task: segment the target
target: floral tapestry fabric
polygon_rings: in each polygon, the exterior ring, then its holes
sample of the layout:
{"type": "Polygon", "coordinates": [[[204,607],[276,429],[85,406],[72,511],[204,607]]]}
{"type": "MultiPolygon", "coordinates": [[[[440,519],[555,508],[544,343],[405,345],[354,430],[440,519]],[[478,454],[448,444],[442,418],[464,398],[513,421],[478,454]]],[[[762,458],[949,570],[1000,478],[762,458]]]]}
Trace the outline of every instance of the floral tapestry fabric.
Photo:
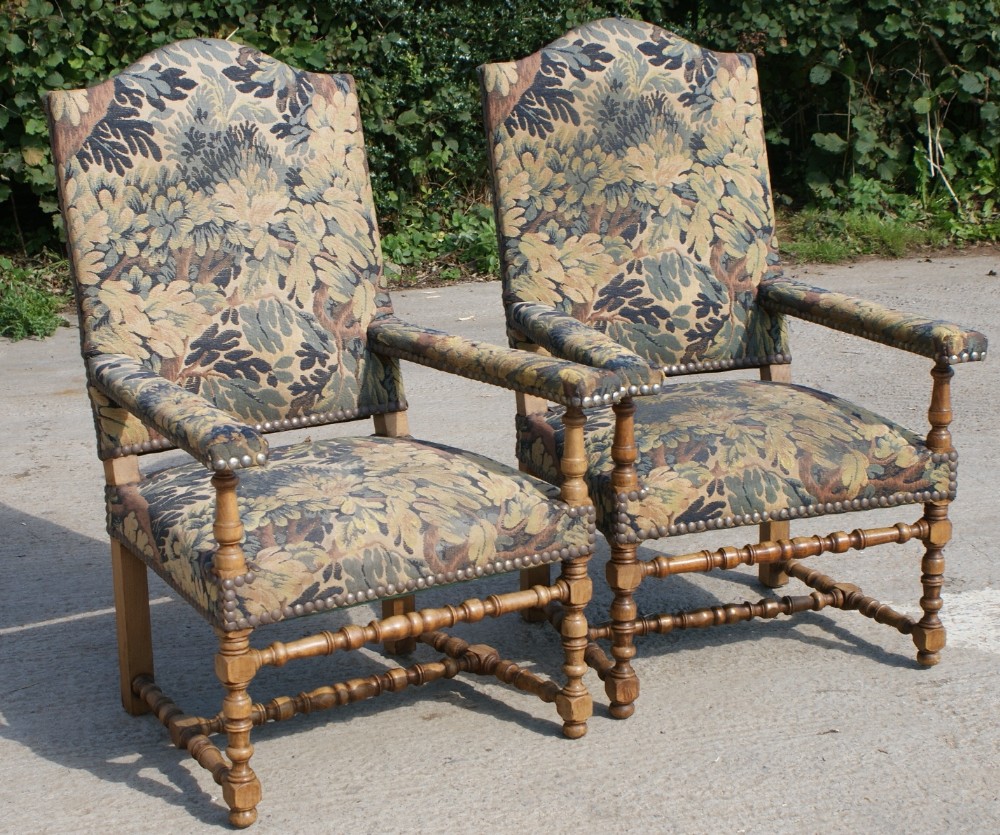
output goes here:
{"type": "Polygon", "coordinates": [[[599,368],[614,370],[630,388],[655,385],[662,381],[662,374],[643,359],[604,334],[553,308],[525,302],[514,302],[507,306],[507,317],[510,325],[509,334],[516,345],[518,332],[529,338],[531,344],[541,346],[557,356],[599,368]]]}
{"type": "MultiPolygon", "coordinates": [[[[931,454],[921,437],[865,409],[831,395],[800,386],[764,381],[692,381],[668,387],[658,396],[637,399],[635,419],[640,495],[617,497],[611,485],[614,416],[608,408],[588,414],[589,488],[598,508],[598,523],[604,533],[644,539],[702,530],[914,502],[952,498],[955,492],[956,454],[931,454]]],[[[532,473],[558,484],[562,434],[558,411],[518,417],[518,457],[532,473]]]]}
{"type": "Polygon", "coordinates": [[[471,378],[542,397],[567,405],[587,405],[616,402],[623,392],[620,375],[577,363],[538,354],[491,346],[439,331],[412,325],[392,319],[381,319],[370,328],[370,335],[380,351],[390,355],[471,378]]]}
{"type": "Polygon", "coordinates": [[[404,439],[373,437],[308,442],[274,451],[266,467],[242,471],[238,490],[240,515],[245,529],[243,544],[250,572],[227,599],[212,569],[215,493],[205,469],[194,463],[162,471],[138,483],[108,487],[109,528],[113,536],[125,543],[185,598],[223,628],[244,628],[313,612],[404,594],[419,589],[589,554],[595,535],[591,506],[570,509],[559,498],[558,489],[488,459],[446,447],[404,439]]]}
{"type": "Polygon", "coordinates": [[[109,392],[117,402],[148,425],[159,427],[165,439],[186,451],[207,466],[215,470],[217,461],[234,469],[266,461],[268,446],[267,441],[251,427],[237,422],[199,396],[169,381],[149,370],[134,358],[114,355],[100,355],[92,359],[90,371],[101,390],[109,392]]]}
{"type": "Polygon", "coordinates": [[[765,364],[786,353],[783,319],[756,304],[758,282],[776,270],[772,207],[756,73],[752,55],[709,52],[653,25],[610,18],[583,26],[526,59],[480,67],[507,303],[530,302],[556,308],[604,333],[660,369],[697,361],[744,365],[765,364]]]}
{"type": "MultiPolygon", "coordinates": [[[[252,425],[347,411],[393,411],[404,401],[396,362],[373,355],[365,344],[368,324],[392,309],[382,286],[382,261],[353,81],[347,75],[320,75],[293,69],[250,48],[219,40],[188,40],[157,50],[104,84],[85,90],[51,92],[47,96],[53,146],[79,301],[85,354],[131,356],[156,374],[252,425]]],[[[157,437],[96,386],[91,389],[102,457],[145,448],[157,437]]]]}
{"type": "Polygon", "coordinates": [[[943,320],[931,319],[891,309],[877,303],[826,290],[784,278],[762,282],[760,295],[761,303],[773,310],[804,318],[813,322],[928,357],[945,364],[954,364],[985,359],[988,343],[984,335],[943,320]]]}

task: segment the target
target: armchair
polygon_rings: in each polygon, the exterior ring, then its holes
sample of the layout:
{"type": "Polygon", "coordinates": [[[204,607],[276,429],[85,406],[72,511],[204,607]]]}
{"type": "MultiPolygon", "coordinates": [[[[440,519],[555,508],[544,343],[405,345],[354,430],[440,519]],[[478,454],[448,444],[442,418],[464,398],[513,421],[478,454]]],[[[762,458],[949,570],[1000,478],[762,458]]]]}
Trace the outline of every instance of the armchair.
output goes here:
{"type": "Polygon", "coordinates": [[[261,785],[250,762],[252,727],[465,673],[488,675],[556,705],[566,737],[583,736],[592,705],[583,677],[590,584],[585,567],[595,539],[594,514],[583,479],[583,403],[613,403],[623,394],[618,375],[562,360],[472,343],[398,322],[383,284],[381,254],[353,80],[347,75],[319,75],[291,68],[253,49],[218,40],[187,40],[159,49],[97,87],[48,93],[46,102],[80,317],[82,348],[106,485],[123,703],[129,713],[155,712],[177,746],[188,751],[220,783],[233,825],[254,823],[261,785]],[[566,406],[565,480],[559,488],[470,452],[409,438],[399,356],[557,402],[566,406]],[[207,621],[219,637],[214,669],[226,693],[217,716],[186,716],[154,679],[146,569],[152,569],[207,621]],[[562,603],[564,663],[559,683],[445,632],[447,627],[562,603]],[[408,654],[419,640],[439,652],[431,659],[257,703],[249,695],[259,669],[382,643],[390,653],[408,654]],[[551,563],[561,567],[559,580],[416,611],[414,597],[419,591],[551,563]],[[273,624],[379,601],[382,618],[260,646],[250,643],[257,632],[273,624]],[[268,439],[280,431],[371,418],[374,437],[311,439],[272,449],[268,439]],[[140,458],[177,447],[194,460],[153,471],[140,467],[140,458]]]}
{"type": "MultiPolygon", "coordinates": [[[[588,481],[600,528],[612,547],[606,577],[614,595],[608,623],[591,627],[591,640],[610,639],[611,658],[592,643],[587,656],[603,678],[615,718],[631,716],[640,687],[632,663],[636,636],[834,607],[858,611],[913,638],[919,664],[934,665],[944,644],[940,594],[957,462],[948,427],[952,418],[949,390],[954,365],[985,359],[987,342],[981,333],[797,283],[782,275],[775,247],[773,212],[754,57],[709,51],[651,24],[611,18],[582,26],[524,60],[480,66],[489,159],[492,171],[506,315],[511,345],[620,372],[630,396],[588,412],[588,481]],[[785,317],[795,316],[925,356],[932,361],[931,428],[926,437],[834,395],[792,384],[785,317]],[[913,618],[806,565],[806,557],[910,540],[923,541],[921,618],[913,618]],[[644,580],[758,564],[761,583],[775,589],[794,577],[807,585],[807,594],[641,617],[633,595],[644,580]],[[916,522],[791,539],[790,520],[920,503],[924,514],[916,522]],[[640,560],[636,549],[645,541],[759,525],[759,543],[640,560]],[[759,368],[759,381],[727,373],[759,368]]],[[[565,441],[558,408],[522,398],[517,419],[517,453],[523,469],[558,485],[558,460],[565,441]]]]}

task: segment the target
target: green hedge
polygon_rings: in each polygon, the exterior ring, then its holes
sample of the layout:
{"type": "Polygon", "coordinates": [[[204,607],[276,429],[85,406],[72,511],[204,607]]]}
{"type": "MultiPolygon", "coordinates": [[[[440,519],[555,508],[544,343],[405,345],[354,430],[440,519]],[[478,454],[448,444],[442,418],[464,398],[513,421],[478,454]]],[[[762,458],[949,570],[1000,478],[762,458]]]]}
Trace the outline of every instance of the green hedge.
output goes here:
{"type": "Polygon", "coordinates": [[[883,210],[915,205],[950,212],[969,226],[968,234],[995,238],[1000,230],[996,212],[1000,186],[1000,6],[999,0],[862,0],[802,0],[788,4],[757,2],[690,3],[696,28],[722,48],[749,50],[758,54],[773,177],[777,187],[793,200],[815,202],[843,209],[883,210]]]}
{"type": "MultiPolygon", "coordinates": [[[[0,199],[26,235],[50,236],[51,227],[37,218],[37,210],[52,217],[56,211],[54,180],[40,95],[46,89],[83,87],[102,80],[157,46],[187,37],[221,37],[253,45],[286,62],[310,70],[351,72],[357,79],[376,197],[384,225],[390,231],[420,222],[430,239],[415,246],[427,248],[435,237],[428,223],[452,230],[454,212],[469,202],[460,198],[484,195],[485,170],[475,67],[483,61],[518,57],[533,51],[570,27],[594,17],[623,12],[624,4],[563,3],[558,9],[541,11],[538,3],[521,0],[493,3],[489,11],[463,0],[431,3],[400,0],[334,0],[324,3],[300,2],[269,3],[223,0],[112,2],[101,0],[0,0],[0,161],[0,199]]],[[[474,216],[464,234],[475,240],[480,224],[474,216]]],[[[14,233],[17,225],[3,223],[0,232],[14,233]]]]}
{"type": "Polygon", "coordinates": [[[155,47],[184,37],[223,37],[250,44],[294,65],[313,70],[353,72],[358,82],[372,173],[390,259],[406,265],[458,249],[485,270],[492,250],[489,213],[481,207],[486,179],[475,67],[481,62],[522,57],[585,20],[616,13],[650,20],[715,48],[748,50],[758,54],[775,189],[783,202],[887,210],[908,206],[950,211],[969,226],[998,231],[995,197],[1000,189],[1000,116],[996,94],[1000,80],[1000,0],[966,3],[959,0],[798,0],[790,3],[662,0],[658,2],[539,2],[532,0],[409,2],[405,0],[333,0],[326,2],[109,2],[102,0],[0,0],[0,249],[51,243],[56,194],[39,94],[46,89],[86,86],[108,76],[155,47]]]}

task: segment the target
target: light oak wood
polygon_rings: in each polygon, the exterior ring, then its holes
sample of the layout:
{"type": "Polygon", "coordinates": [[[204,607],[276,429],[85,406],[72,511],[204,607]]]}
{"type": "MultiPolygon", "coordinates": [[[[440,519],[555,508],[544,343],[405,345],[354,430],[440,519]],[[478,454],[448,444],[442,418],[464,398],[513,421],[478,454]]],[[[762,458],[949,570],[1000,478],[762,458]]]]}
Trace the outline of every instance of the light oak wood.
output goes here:
{"type": "MultiPolygon", "coordinates": [[[[615,719],[626,719],[634,713],[634,704],[639,694],[639,680],[632,666],[636,651],[634,641],[636,619],[638,614],[634,594],[642,580],[641,567],[637,558],[637,543],[624,541],[624,537],[614,537],[610,542],[611,558],[606,567],[606,578],[614,594],[610,610],[611,625],[610,634],[613,663],[609,666],[603,663],[598,671],[605,684],[605,691],[610,701],[609,712],[615,719]]],[[[626,397],[613,406],[616,421],[612,452],[613,465],[612,482],[616,495],[633,494],[638,488],[638,480],[635,468],[637,449],[634,440],[634,418],[636,407],[632,398],[626,397]]]]}
{"type": "MultiPolygon", "coordinates": [[[[373,415],[374,426],[376,435],[386,437],[409,437],[408,413],[401,411],[373,415]]],[[[416,606],[416,595],[410,594],[382,602],[382,613],[384,618],[408,613],[414,611],[416,606]]],[[[416,650],[416,639],[408,638],[400,641],[389,641],[384,644],[385,650],[389,653],[395,655],[408,655],[416,650]]]]}
{"type": "Polygon", "coordinates": [[[117,540],[111,540],[111,557],[116,623],[121,700],[126,711],[134,716],[148,712],[148,708],[144,701],[137,697],[132,688],[133,681],[140,676],[152,677],[154,671],[152,638],[146,565],[117,540]]]}
{"type": "MultiPolygon", "coordinates": [[[[789,577],[783,564],[779,563],[766,563],[759,566],[758,575],[761,584],[772,589],[780,588],[788,584],[789,577]]],[[[788,521],[773,520],[759,525],[759,543],[765,543],[789,538],[791,534],[791,527],[788,521]]],[[[792,382],[791,363],[763,365],[760,369],[760,380],[788,384],[792,382]]]]}
{"type": "MultiPolygon", "coordinates": [[[[415,595],[411,594],[389,600],[382,601],[382,618],[388,618],[398,616],[404,616],[415,611],[416,607],[415,595]]],[[[391,640],[384,642],[385,651],[394,655],[408,655],[416,650],[416,641],[413,637],[397,641],[391,640]]]]}
{"type": "Polygon", "coordinates": [[[373,416],[373,421],[376,435],[387,437],[407,437],[410,435],[407,412],[403,411],[396,411],[387,413],[377,414],[373,416]]]}
{"type": "MultiPolygon", "coordinates": [[[[356,419],[382,406],[398,410],[373,416],[375,434],[391,440],[410,435],[393,349],[368,343],[367,323],[391,312],[390,302],[368,267],[377,239],[367,228],[346,229],[347,242],[324,238],[322,252],[302,252],[305,260],[334,252],[339,268],[307,300],[305,284],[292,293],[278,267],[259,269],[249,295],[232,282],[244,261],[260,262],[250,251],[224,251],[171,238],[162,226],[132,246],[131,261],[146,263],[154,238],[157,264],[167,259],[167,294],[189,294],[195,281],[230,287],[207,302],[203,322],[147,310],[158,340],[136,331],[137,347],[122,353],[144,358],[139,367],[118,357],[90,356],[90,349],[105,343],[100,316],[80,316],[102,455],[121,455],[103,462],[113,529],[122,540],[111,544],[122,702],[130,713],[154,712],[175,745],[189,753],[220,784],[232,827],[253,825],[263,790],[255,770],[253,727],[466,673],[490,677],[553,705],[567,738],[584,735],[593,706],[584,681],[588,632],[585,608],[593,593],[587,567],[594,517],[585,482],[584,417],[578,408],[567,412],[567,451],[560,502],[549,487],[510,506],[531,510],[522,540],[496,543],[495,553],[470,549],[460,571],[442,568],[440,523],[425,507],[435,488],[433,465],[421,470],[429,485],[413,517],[393,518],[407,495],[393,489],[378,524],[394,534],[390,546],[420,561],[418,576],[382,585],[379,567],[347,571],[342,596],[318,582],[303,591],[281,576],[310,531],[275,522],[271,530],[245,542],[239,479],[261,491],[268,484],[266,442],[257,435],[356,419]],[[180,591],[216,631],[214,670],[223,690],[220,710],[207,718],[185,714],[154,678],[147,567],[183,590],[187,571],[204,572],[206,587],[180,591]],[[453,587],[433,591],[451,602],[419,610],[413,593],[385,601],[379,619],[256,647],[250,640],[274,621],[368,601],[406,589],[440,586],[544,560],[562,564],[555,582],[547,565],[526,570],[519,590],[460,601],[453,587]],[[447,634],[457,624],[560,608],[561,669],[552,677],[503,657],[497,649],[447,634]],[[420,651],[431,659],[385,669],[254,703],[251,693],[261,669],[331,654],[352,652],[375,644],[396,655],[420,651]],[[150,500],[137,456],[180,446],[210,468],[196,485],[197,505],[167,489],[150,500]],[[201,564],[203,540],[202,494],[210,480],[214,494],[210,566],[201,564]],[[225,381],[227,374],[252,385],[244,397],[228,398],[203,380],[225,381]],[[196,346],[219,314],[227,333],[204,352],[196,346]],[[181,544],[173,554],[160,555],[161,522],[181,544]],[[284,314],[309,318],[293,335],[284,314]],[[287,551],[289,562],[260,556],[269,549],[287,551]],[[562,543],[555,534],[570,522],[575,528],[562,543]],[[267,357],[252,355],[265,342],[267,357]],[[165,357],[156,342],[171,346],[165,357]]],[[[167,109],[164,125],[197,116],[191,108],[220,88],[233,89],[228,71],[245,57],[236,46],[216,41],[209,61],[203,48],[180,42],[154,56],[156,74],[185,69],[185,95],[142,104],[167,109]]],[[[52,118],[53,148],[64,196],[68,185],[86,201],[98,184],[70,161],[81,141],[110,112],[115,85],[135,83],[134,71],[83,92],[91,104],[89,127],[52,118]]],[[[275,507],[263,500],[253,509],[300,522],[306,493],[286,489],[298,446],[292,446],[282,462],[275,507]]],[[[360,153],[352,95],[337,104],[338,127],[312,135],[321,147],[349,143],[360,153]]],[[[284,106],[273,91],[252,101],[261,131],[282,122],[284,106]]],[[[314,490],[307,502],[325,529],[339,523],[344,497],[330,494],[328,509],[314,490]]],[[[364,544],[315,568],[328,580],[351,558],[378,560],[364,544]]],[[[149,168],[137,186],[152,202],[162,198],[163,178],[149,168]]],[[[94,293],[119,293],[117,271],[109,267],[94,274],[94,293]]],[[[105,244],[118,233],[100,221],[89,231],[85,249],[105,244]]],[[[314,77],[318,94],[351,87],[347,76],[314,77]]],[[[350,768],[350,752],[335,751],[312,767],[339,769],[350,768]]],[[[499,471],[485,463],[481,488],[502,494],[499,471]]],[[[238,164],[254,141],[249,128],[230,147],[238,164]]],[[[370,221],[370,196],[361,182],[356,209],[370,221]]],[[[519,402],[526,411],[548,408],[542,399],[523,395],[519,402]]],[[[72,252],[80,252],[80,225],[67,222],[72,252]]],[[[388,766],[381,775],[389,797],[400,779],[388,766]]],[[[227,113],[213,113],[207,127],[225,133],[227,113]]],[[[158,128],[154,149],[182,141],[158,128]]],[[[345,169],[365,174],[362,156],[349,155],[345,169]]],[[[453,507],[456,518],[474,528],[465,508],[453,507]]],[[[283,180],[274,190],[278,199],[295,185],[283,180]]],[[[445,490],[437,514],[450,510],[445,490]]],[[[464,374],[477,358],[462,357],[464,374]]],[[[124,163],[108,175],[121,181],[124,163]]],[[[124,198],[112,183],[112,202],[124,198]]],[[[412,446],[398,443],[401,458],[412,446]]],[[[319,547],[307,559],[322,559],[319,547]]]]}
{"type": "Polygon", "coordinates": [[[549,401],[533,395],[516,392],[516,408],[518,414],[525,415],[540,413],[545,413],[549,407],[549,401]]]}
{"type": "MultiPolygon", "coordinates": [[[[944,548],[951,538],[952,526],[948,516],[948,500],[925,503],[924,519],[930,527],[925,537],[925,552],[921,564],[921,581],[923,592],[919,602],[924,615],[912,630],[912,637],[917,650],[917,661],[924,666],[933,666],[940,662],[940,652],[945,646],[945,631],[939,616],[942,605],[941,592],[945,567],[944,548]]],[[[951,402],[950,386],[954,371],[949,365],[939,364],[932,371],[933,385],[928,417],[931,428],[926,442],[929,449],[936,454],[949,454],[954,452],[949,426],[953,418],[951,402]]]]}
{"type": "MultiPolygon", "coordinates": [[[[657,219],[643,209],[645,198],[625,184],[617,196],[592,201],[571,193],[549,197],[532,224],[566,225],[573,217],[592,234],[594,247],[618,266],[594,275],[587,301],[547,270],[528,270],[510,260],[525,229],[504,221],[499,207],[521,201],[524,176],[539,159],[550,176],[580,160],[576,150],[587,144],[593,124],[608,120],[601,104],[611,76],[615,95],[624,108],[636,108],[653,84],[686,86],[693,70],[686,56],[693,45],[650,24],[595,21],[566,35],[579,47],[603,52],[608,63],[602,73],[550,72],[545,81],[549,93],[574,99],[580,119],[553,116],[551,130],[540,134],[524,121],[515,126],[508,117],[518,109],[538,107],[529,85],[548,59],[544,49],[517,61],[521,78],[502,94],[484,81],[483,110],[490,143],[507,318],[532,317],[511,334],[520,345],[537,338],[563,357],[583,355],[587,341],[602,356],[614,338],[631,357],[623,381],[633,396],[615,406],[615,437],[599,434],[600,458],[590,484],[612,482],[603,497],[601,524],[612,554],[605,573],[612,597],[608,622],[590,627],[589,639],[610,642],[610,648],[590,644],[584,656],[604,681],[613,717],[631,716],[640,686],[632,667],[636,636],[679,629],[729,624],[830,607],[852,610],[913,637],[920,665],[936,664],[945,639],[940,617],[945,545],[949,542],[948,497],[954,494],[949,383],[954,365],[985,358],[985,336],[947,322],[935,322],[782,279],[773,237],[773,211],[764,189],[700,195],[700,212],[727,214],[728,201],[746,199],[760,210],[752,225],[768,257],[743,259],[714,245],[693,257],[714,283],[710,293],[693,287],[688,277],[668,270],[657,276],[636,267],[667,226],[683,240],[687,229],[715,224],[657,219]],[[925,449],[902,427],[868,420],[861,410],[822,391],[793,393],[785,317],[794,317],[936,360],[925,449]],[[916,540],[922,540],[920,620],[909,617],[857,588],[804,565],[806,558],[916,540]],[[755,566],[762,586],[777,590],[796,580],[808,593],[789,596],[772,593],[760,600],[639,617],[635,596],[642,583],[683,573],[733,569],[755,566]],[[897,507],[922,502],[924,516],[915,522],[811,537],[792,537],[800,519],[897,507]],[[657,539],[667,547],[692,534],[735,543],[718,549],[646,558],[639,544],[657,539]],[[702,387],[707,375],[739,375],[739,390],[702,387]],[[744,421],[732,413],[745,404],[759,419],[744,421]],[[544,310],[546,306],[576,320],[570,327],[544,310]],[[744,372],[757,368],[760,383],[747,382],[744,372]],[[531,150],[528,169],[518,162],[525,147],[531,150]],[[715,391],[719,408],[701,398],[715,391]],[[643,421],[644,403],[656,417],[643,421]],[[683,411],[697,401],[700,413],[683,411]]],[[[551,430],[538,415],[520,424],[527,436],[519,457],[551,478],[552,467],[540,463],[550,444],[551,430]]],[[[733,117],[732,101],[708,92],[685,126],[712,135],[714,117],[733,117]]],[[[720,54],[698,65],[705,90],[746,60],[720,54]]],[[[627,119],[607,126],[624,154],[641,134],[627,119]]],[[[741,114],[759,125],[745,137],[750,158],[763,155],[760,111],[741,114]]],[[[875,386],[898,385],[904,381],[862,364],[856,375],[875,386]]],[[[558,256],[575,256],[575,237],[552,242],[558,256]]],[[[725,178],[736,157],[716,160],[716,175],[725,178]]],[[[698,150],[691,144],[683,152],[693,160],[698,150]]],[[[879,359],[858,346],[871,365],[879,359]]],[[[643,130],[656,127],[642,117],[643,130]]]]}

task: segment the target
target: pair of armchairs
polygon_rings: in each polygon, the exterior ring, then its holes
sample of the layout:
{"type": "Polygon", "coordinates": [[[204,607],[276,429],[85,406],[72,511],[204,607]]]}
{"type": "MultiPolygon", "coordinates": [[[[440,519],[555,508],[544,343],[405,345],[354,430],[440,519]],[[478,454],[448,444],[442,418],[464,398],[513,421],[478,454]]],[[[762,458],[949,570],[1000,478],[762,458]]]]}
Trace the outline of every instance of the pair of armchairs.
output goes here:
{"type": "Polygon", "coordinates": [[[489,675],[555,704],[567,737],[583,736],[593,706],[584,679],[589,662],[604,679],[615,717],[631,714],[639,683],[631,664],[636,635],[833,606],[853,608],[914,636],[922,663],[935,663],[944,638],[938,608],[956,459],[947,433],[950,365],[984,357],[981,335],[794,284],[777,271],[760,114],[751,57],[708,52],[647,24],[607,19],[581,28],[526,60],[482,68],[511,349],[479,344],[397,320],[386,289],[355,93],[350,76],[305,73],[231,42],[192,39],[158,50],[98,87],[47,94],[53,148],[80,314],[82,349],[106,482],[123,704],[133,714],[151,711],[220,785],[234,826],[250,826],[261,794],[249,735],[256,725],[465,673],[489,675]],[[926,440],[841,399],[788,384],[784,315],[802,316],[925,354],[935,361],[930,434],[926,440]],[[400,358],[517,391],[519,472],[478,455],[408,437],[400,358]],[[189,717],[154,681],[146,569],[152,569],[203,616],[219,637],[214,668],[226,694],[217,716],[189,717]],[[922,618],[918,623],[798,562],[809,555],[913,538],[924,540],[922,618]],[[640,618],[632,596],[643,579],[757,563],[770,587],[794,576],[813,588],[811,595],[640,618]],[[260,668],[381,644],[392,654],[412,653],[418,640],[438,651],[434,658],[255,704],[248,689],[260,668]],[[444,630],[515,612],[551,615],[561,634],[564,662],[558,682],[444,630]],[[916,524],[788,540],[789,519],[908,502],[925,503],[916,524]],[[760,524],[763,544],[640,560],[636,550],[644,539],[760,524]],[[377,601],[380,619],[256,647],[250,636],[275,623],[377,601]],[[521,589],[417,610],[417,591],[521,571],[521,589]],[[600,528],[612,546],[607,578],[615,594],[608,623],[590,626],[584,610],[592,595],[587,563],[600,528]],[[279,431],[370,418],[375,436],[310,440],[271,450],[266,436],[279,431]],[[694,372],[757,367],[765,381],[675,381],[694,372]],[[177,447],[194,461],[144,473],[140,457],[177,447]],[[595,643],[610,638],[611,659],[595,643]]]}

